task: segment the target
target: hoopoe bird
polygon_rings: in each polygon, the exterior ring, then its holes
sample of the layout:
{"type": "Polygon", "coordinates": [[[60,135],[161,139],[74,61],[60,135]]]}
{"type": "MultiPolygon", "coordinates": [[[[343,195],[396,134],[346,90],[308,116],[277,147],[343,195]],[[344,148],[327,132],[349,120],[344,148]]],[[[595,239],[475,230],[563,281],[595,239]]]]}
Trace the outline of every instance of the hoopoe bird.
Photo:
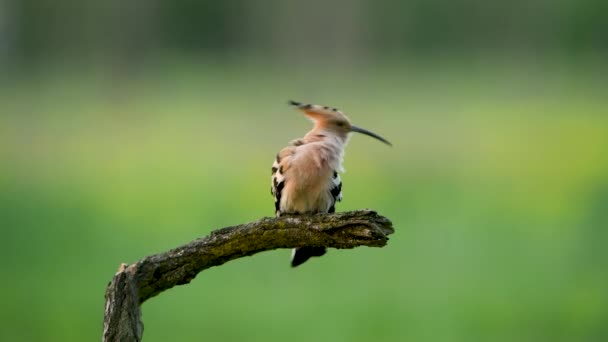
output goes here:
{"type": "MultiPolygon", "coordinates": [[[[335,203],[342,200],[342,184],[339,174],[344,171],[342,166],[344,150],[349,138],[349,133],[358,132],[375,138],[390,146],[390,142],[375,133],[353,125],[344,113],[335,108],[289,101],[289,104],[300,110],[314,123],[314,127],[302,138],[291,141],[288,146],[282,149],[277,155],[272,167],[271,188],[271,193],[274,197],[276,216],[323,213],[335,213],[335,203]]],[[[300,247],[294,249],[292,253],[291,266],[295,267],[305,262],[311,257],[325,255],[326,247],[300,247]]]]}

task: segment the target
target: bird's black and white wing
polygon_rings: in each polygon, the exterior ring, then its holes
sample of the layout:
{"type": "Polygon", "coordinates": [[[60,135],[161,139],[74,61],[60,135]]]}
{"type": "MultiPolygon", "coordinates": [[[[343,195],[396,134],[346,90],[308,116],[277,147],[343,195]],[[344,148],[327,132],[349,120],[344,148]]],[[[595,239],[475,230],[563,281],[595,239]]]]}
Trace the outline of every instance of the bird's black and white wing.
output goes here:
{"type": "Polygon", "coordinates": [[[278,154],[277,154],[271,169],[272,173],[271,180],[271,194],[273,195],[275,202],[275,215],[278,217],[282,213],[281,202],[284,187],[286,182],[285,173],[289,166],[289,161],[291,157],[294,153],[294,146],[289,146],[281,150],[278,154]]]}
{"type": "Polygon", "coordinates": [[[335,211],[335,203],[341,201],[342,199],[342,182],[340,177],[337,171],[334,171],[332,176],[330,193],[331,193],[333,200],[333,201],[328,211],[328,213],[334,213],[335,211]]]}
{"type": "Polygon", "coordinates": [[[277,217],[280,216],[280,211],[281,213],[280,207],[282,192],[284,187],[285,181],[284,175],[282,174],[282,170],[281,166],[276,159],[271,169],[272,173],[271,180],[271,193],[274,197],[275,209],[275,214],[277,217]]]}

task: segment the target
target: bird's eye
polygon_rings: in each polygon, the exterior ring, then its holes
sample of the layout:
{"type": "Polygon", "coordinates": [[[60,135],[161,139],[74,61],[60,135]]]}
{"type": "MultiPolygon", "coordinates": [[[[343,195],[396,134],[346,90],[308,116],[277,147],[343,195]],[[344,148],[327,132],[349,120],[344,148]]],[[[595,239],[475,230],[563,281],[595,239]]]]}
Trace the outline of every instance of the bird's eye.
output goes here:
{"type": "Polygon", "coordinates": [[[340,127],[344,127],[345,123],[344,125],[344,122],[337,122],[337,126],[340,127]]]}

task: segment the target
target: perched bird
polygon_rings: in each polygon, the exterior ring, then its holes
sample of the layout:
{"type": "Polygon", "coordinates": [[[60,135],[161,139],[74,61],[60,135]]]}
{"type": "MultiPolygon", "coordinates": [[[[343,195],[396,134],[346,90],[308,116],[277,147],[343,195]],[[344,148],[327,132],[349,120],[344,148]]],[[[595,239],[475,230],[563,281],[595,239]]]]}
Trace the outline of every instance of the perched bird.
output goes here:
{"type": "MultiPolygon", "coordinates": [[[[300,110],[314,123],[314,127],[302,138],[291,141],[288,146],[282,149],[277,155],[272,167],[271,192],[275,200],[275,216],[323,213],[334,213],[336,201],[342,201],[342,183],[338,172],[343,172],[342,162],[344,150],[351,132],[356,132],[368,135],[390,145],[388,141],[376,134],[353,125],[344,113],[335,108],[290,101],[288,103],[300,110]]],[[[322,256],[326,251],[325,247],[300,247],[293,250],[291,263],[292,267],[296,267],[314,256],[322,256]]]]}

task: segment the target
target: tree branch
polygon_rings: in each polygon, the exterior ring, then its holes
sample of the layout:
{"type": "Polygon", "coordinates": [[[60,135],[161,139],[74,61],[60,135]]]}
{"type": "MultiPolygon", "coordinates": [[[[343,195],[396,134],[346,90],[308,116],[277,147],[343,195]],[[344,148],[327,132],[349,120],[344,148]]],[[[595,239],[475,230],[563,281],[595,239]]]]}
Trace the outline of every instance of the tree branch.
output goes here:
{"type": "Polygon", "coordinates": [[[201,271],[234,259],[273,249],[309,246],[313,247],[352,248],[360,246],[379,247],[386,245],[389,234],[394,232],[391,221],[371,210],[361,210],[332,214],[321,214],[309,216],[292,216],[276,218],[263,218],[257,221],[213,231],[210,235],[163,253],[149,256],[131,265],[122,264],[106,290],[106,301],[104,321],[103,341],[140,341],[143,333],[140,306],[144,301],[176,285],[187,284],[201,271]]]}

